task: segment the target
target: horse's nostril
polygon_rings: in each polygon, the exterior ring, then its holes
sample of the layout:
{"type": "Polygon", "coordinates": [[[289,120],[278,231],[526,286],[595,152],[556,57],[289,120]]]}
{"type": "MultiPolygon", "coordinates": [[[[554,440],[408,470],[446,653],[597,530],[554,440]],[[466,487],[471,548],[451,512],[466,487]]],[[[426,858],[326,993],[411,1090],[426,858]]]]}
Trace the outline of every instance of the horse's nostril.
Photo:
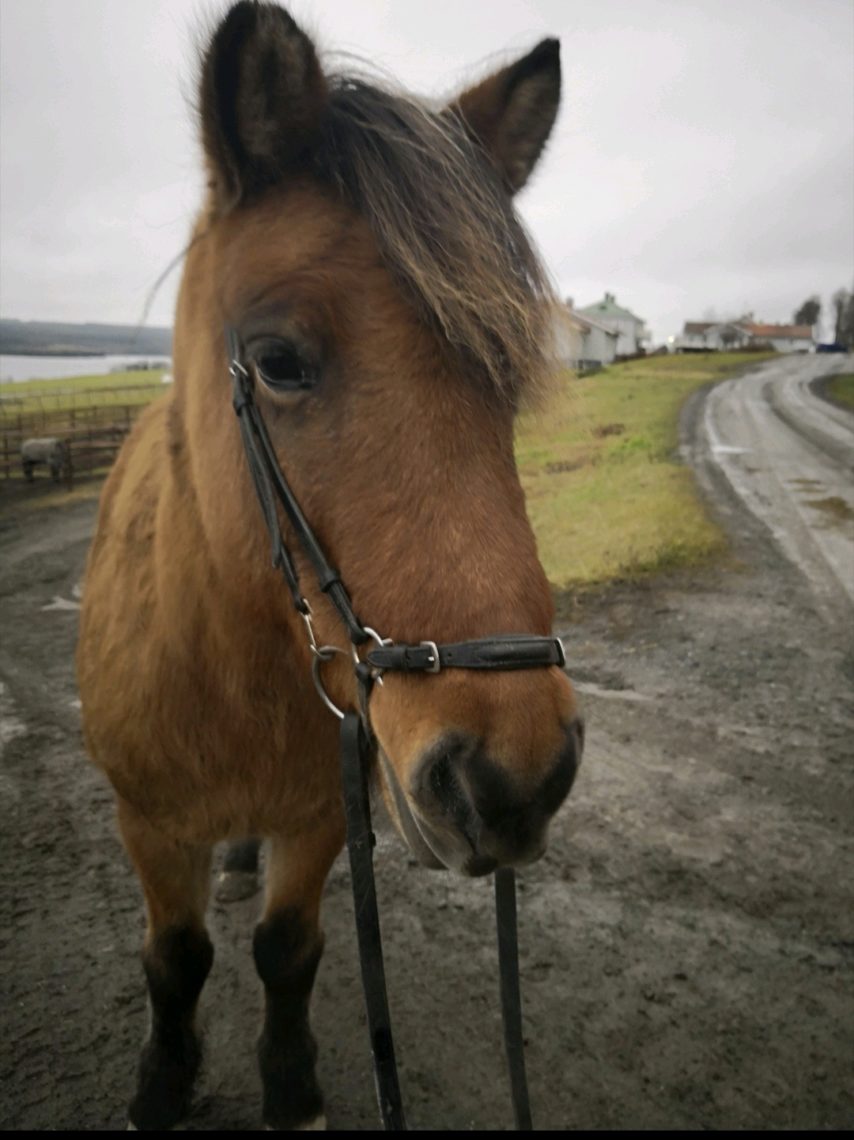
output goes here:
{"type": "Polygon", "coordinates": [[[467,761],[478,749],[478,742],[459,736],[447,737],[428,757],[422,769],[420,784],[422,795],[418,797],[425,806],[435,809],[466,838],[473,851],[477,851],[482,831],[482,822],[469,791],[465,786],[464,773],[467,761]]]}
{"type": "Polygon", "coordinates": [[[567,727],[564,743],[543,779],[534,784],[488,758],[481,740],[461,734],[446,735],[424,756],[412,787],[412,799],[420,819],[434,840],[450,843],[459,851],[466,850],[465,867],[468,874],[485,874],[497,864],[530,862],[542,855],[547,824],[571,788],[580,758],[583,730],[579,720],[567,727]]]}

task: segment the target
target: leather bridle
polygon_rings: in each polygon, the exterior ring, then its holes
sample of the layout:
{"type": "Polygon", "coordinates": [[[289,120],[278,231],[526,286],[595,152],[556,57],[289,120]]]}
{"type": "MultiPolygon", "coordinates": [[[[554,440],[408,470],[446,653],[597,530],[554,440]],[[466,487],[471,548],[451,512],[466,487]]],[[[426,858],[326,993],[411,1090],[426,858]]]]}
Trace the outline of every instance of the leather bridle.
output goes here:
{"type": "MultiPolygon", "coordinates": [[[[416,644],[393,643],[359,620],[337,570],[331,566],[283,474],[254,394],[252,375],[244,362],[239,336],[232,327],[225,328],[233,390],[233,405],[238,418],[245,454],[271,542],[273,566],[280,569],[307,630],[315,684],[324,703],[341,721],[341,770],[349,855],[356,910],[360,961],[380,1112],[385,1129],[402,1131],[406,1127],[401,1100],[389,1016],[372,859],[375,838],[371,828],[368,776],[378,745],[370,725],[369,702],[372,689],[385,672],[434,674],[448,668],[516,670],[566,665],[562,641],[542,636],[504,635],[448,644],[426,640],[416,644]],[[338,710],[322,686],[321,668],[341,648],[317,643],[310,604],[301,591],[298,572],[280,527],[279,509],[281,505],[324,594],[331,600],[349,636],[358,696],[358,710],[338,710]],[[362,658],[358,650],[369,642],[373,643],[362,658]]],[[[515,877],[510,867],[495,871],[495,888],[501,998],[508,1065],[517,1130],[532,1128],[524,1061],[518,964],[515,877]]]]}

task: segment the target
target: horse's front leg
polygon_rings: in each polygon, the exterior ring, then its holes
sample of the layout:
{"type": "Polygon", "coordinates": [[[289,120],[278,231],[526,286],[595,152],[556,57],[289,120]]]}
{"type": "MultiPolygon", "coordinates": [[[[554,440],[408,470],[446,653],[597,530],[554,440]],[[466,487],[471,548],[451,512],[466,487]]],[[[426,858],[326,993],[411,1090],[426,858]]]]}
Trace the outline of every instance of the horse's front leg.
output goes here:
{"type": "Polygon", "coordinates": [[[339,812],[308,834],[272,838],[266,876],[265,916],[254,932],[254,955],[256,967],[265,987],[266,1001],[264,1025],[257,1049],[263,1086],[263,1118],[268,1129],[325,1128],[322,1095],[315,1076],[316,1045],[309,1026],[309,1001],[324,942],[319,925],[320,900],[327,874],[344,841],[344,827],[339,812]]]}
{"type": "Polygon", "coordinates": [[[189,1111],[192,1089],[201,1058],[201,1049],[194,1025],[195,1006],[213,961],[213,948],[205,927],[205,911],[208,899],[211,855],[211,848],[178,843],[153,828],[131,808],[119,800],[119,822],[123,841],[140,879],[146,902],[148,925],[142,958],[149,991],[151,1022],[150,1032],[141,1054],[136,1093],[128,1109],[132,1128],[164,1130],[176,1125],[189,1111]]]}

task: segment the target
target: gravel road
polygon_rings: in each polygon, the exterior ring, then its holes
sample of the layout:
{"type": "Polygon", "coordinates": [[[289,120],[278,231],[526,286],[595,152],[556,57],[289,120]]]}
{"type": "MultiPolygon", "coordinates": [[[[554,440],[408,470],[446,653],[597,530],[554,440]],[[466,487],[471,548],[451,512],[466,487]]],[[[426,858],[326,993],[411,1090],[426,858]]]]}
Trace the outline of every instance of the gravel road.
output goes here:
{"type": "Polygon", "coordinates": [[[824,612],[832,619],[850,620],[854,599],[854,419],[850,412],[818,397],[812,388],[816,379],[838,372],[854,372],[854,357],[842,355],[830,357],[817,355],[777,358],[751,374],[722,383],[707,396],[694,465],[716,464],[744,505],[769,528],[782,551],[805,573],[824,612]]]}
{"type": "MultiPolygon", "coordinates": [[[[819,592],[781,550],[786,524],[745,503],[729,460],[753,467],[745,452],[723,451],[725,475],[707,447],[710,423],[723,447],[745,447],[740,416],[727,414],[716,391],[706,421],[700,396],[686,407],[684,447],[698,465],[705,492],[732,539],[732,557],[716,567],[635,586],[617,586],[580,604],[578,620],[563,632],[572,674],[584,696],[589,733],[585,761],[570,801],[557,817],[548,856],[521,876],[520,935],[527,1050],[535,1125],[544,1128],[850,1128],[854,1122],[854,777],[852,761],[854,651],[843,588],[819,592]]],[[[80,581],[95,503],[24,511],[5,489],[0,500],[0,742],[0,853],[4,870],[0,907],[0,974],[4,1021],[0,1050],[0,1127],[20,1129],[121,1128],[147,1014],[138,951],[142,930],[142,900],[115,835],[110,793],[82,755],[72,663],[80,581]]],[[[386,828],[377,852],[378,885],[404,1098],[411,1128],[508,1128],[512,1120],[502,1055],[490,886],[421,870],[386,828]]],[[[211,924],[217,955],[203,1000],[207,1053],[190,1129],[259,1129],[260,1091],[253,1056],[261,1006],[249,948],[257,901],[212,905],[211,924]]],[[[376,1119],[345,863],[340,859],[330,877],[324,909],[327,949],[315,989],[314,1019],[330,1128],[373,1129],[376,1119]]],[[[851,499],[827,482],[819,497],[851,499]]]]}

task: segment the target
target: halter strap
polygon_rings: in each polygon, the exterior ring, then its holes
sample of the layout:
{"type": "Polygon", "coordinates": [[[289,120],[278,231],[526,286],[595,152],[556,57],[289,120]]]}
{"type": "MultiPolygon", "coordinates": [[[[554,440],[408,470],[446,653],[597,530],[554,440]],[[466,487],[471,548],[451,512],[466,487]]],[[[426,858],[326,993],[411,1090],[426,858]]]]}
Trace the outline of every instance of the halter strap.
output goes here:
{"type": "Polygon", "coordinates": [[[371,825],[370,802],[367,777],[371,747],[358,714],[348,711],[340,723],[340,758],[353,896],[358,902],[356,929],[363,989],[374,1068],[376,1093],[383,1125],[386,1130],[398,1131],[407,1130],[400,1090],[386,989],[384,963],[373,868],[373,848],[376,841],[371,825]]]}
{"type": "MultiPolygon", "coordinates": [[[[282,571],[298,612],[304,617],[310,614],[310,607],[300,588],[298,570],[281,531],[276,503],[278,499],[315,573],[319,587],[332,601],[354,646],[360,646],[370,639],[371,633],[358,618],[339,573],[329,562],[281,469],[263,418],[255,401],[251,377],[243,362],[241,344],[236,331],[229,325],[226,329],[230,372],[233,378],[233,406],[238,418],[248,464],[271,542],[272,564],[282,571]]],[[[425,641],[417,645],[385,643],[367,654],[367,661],[379,671],[438,672],[444,668],[491,669],[513,670],[565,665],[565,656],[560,639],[528,635],[503,635],[450,644],[425,641]]]]}
{"type": "Polygon", "coordinates": [[[315,572],[320,590],[329,596],[340,616],[354,645],[364,644],[369,635],[356,616],[348,594],[337,570],[332,567],[281,470],[264,421],[255,402],[250,375],[243,362],[240,342],[235,330],[228,326],[226,330],[233,386],[233,406],[240,422],[241,432],[250,470],[271,540],[273,565],[282,569],[298,612],[304,616],[309,612],[308,604],[300,591],[298,571],[282,535],[275,504],[275,497],[279,500],[315,572]]]}
{"type": "Polygon", "coordinates": [[[381,671],[392,670],[406,672],[438,673],[447,668],[515,670],[551,666],[564,667],[566,659],[562,643],[558,638],[521,635],[505,635],[463,642],[443,644],[423,642],[418,645],[394,644],[371,649],[366,656],[368,664],[381,671]]]}
{"type": "MultiPolygon", "coordinates": [[[[513,634],[447,644],[424,641],[417,645],[393,644],[360,622],[338,572],[332,567],[302,511],[280,467],[262,415],[255,402],[251,377],[243,362],[240,341],[234,328],[225,328],[233,386],[233,401],[250,472],[270,539],[273,565],[282,571],[297,610],[306,621],[317,665],[338,649],[315,643],[310,606],[300,589],[298,570],[281,531],[277,503],[281,505],[316,575],[319,587],[334,604],[354,647],[372,639],[376,644],[360,662],[354,650],[359,712],[337,710],[320,689],[326,704],[341,717],[341,770],[352,884],[357,907],[357,934],[378,1101],[384,1127],[389,1131],[406,1129],[399,1086],[387,998],[372,856],[375,838],[371,828],[368,774],[376,747],[368,713],[369,695],[374,679],[386,671],[436,673],[448,668],[513,670],[565,665],[564,645],[556,638],[513,634]]],[[[521,1131],[532,1128],[525,1067],[518,968],[515,873],[506,867],[495,872],[495,888],[501,998],[507,1058],[516,1125],[521,1131]]]]}

